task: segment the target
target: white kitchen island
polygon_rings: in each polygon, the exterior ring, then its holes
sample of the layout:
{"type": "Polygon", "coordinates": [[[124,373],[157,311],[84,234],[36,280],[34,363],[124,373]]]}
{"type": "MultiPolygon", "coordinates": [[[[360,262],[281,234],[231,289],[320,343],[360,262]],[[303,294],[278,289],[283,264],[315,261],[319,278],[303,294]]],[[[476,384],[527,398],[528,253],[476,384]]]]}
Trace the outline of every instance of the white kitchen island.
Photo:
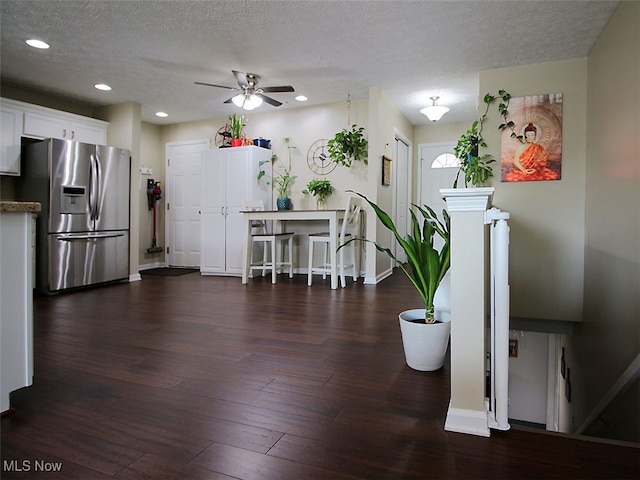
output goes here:
{"type": "Polygon", "coordinates": [[[0,412],[4,413],[10,410],[10,392],[32,384],[33,380],[33,230],[34,226],[33,215],[41,210],[38,202],[11,202],[1,201],[0,207],[0,412]]]}

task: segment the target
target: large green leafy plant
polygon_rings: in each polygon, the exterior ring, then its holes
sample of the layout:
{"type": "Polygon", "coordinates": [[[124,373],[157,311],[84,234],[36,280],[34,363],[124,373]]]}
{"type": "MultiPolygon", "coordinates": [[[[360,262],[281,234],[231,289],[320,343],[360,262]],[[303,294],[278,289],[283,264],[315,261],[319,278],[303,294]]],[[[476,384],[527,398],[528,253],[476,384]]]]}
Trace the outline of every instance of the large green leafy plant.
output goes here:
{"type": "Polygon", "coordinates": [[[353,123],[350,130],[344,129],[339,132],[331,139],[327,142],[329,156],[334,160],[336,164],[348,167],[351,167],[353,161],[358,161],[362,160],[364,164],[368,164],[368,142],[363,133],[365,127],[359,127],[353,123]]]}
{"type": "MultiPolygon", "coordinates": [[[[393,259],[407,276],[425,303],[426,316],[425,323],[435,323],[434,300],[436,291],[450,266],[450,219],[447,211],[443,210],[443,219],[440,220],[434,210],[426,205],[421,207],[415,204],[409,209],[411,217],[411,229],[404,238],[400,235],[391,217],[376,204],[360,193],[353,192],[365,200],[373,209],[381,223],[392,232],[396,240],[405,252],[407,259],[406,266],[397,258],[389,248],[369,240],[363,240],[374,244],[379,251],[383,252],[393,259]],[[439,252],[434,245],[434,239],[436,233],[445,241],[439,252]]],[[[345,242],[340,248],[351,242],[345,242]]],[[[361,239],[354,239],[350,241],[356,241],[361,239]]]]}
{"type": "Polygon", "coordinates": [[[498,100],[498,111],[503,120],[497,128],[502,131],[507,128],[511,130],[511,137],[523,141],[523,136],[515,134],[515,122],[508,120],[509,110],[508,112],[509,103],[512,97],[509,93],[501,89],[496,96],[489,93],[484,95],[485,110],[479,119],[473,122],[472,126],[460,137],[454,150],[456,157],[460,159],[461,165],[453,185],[456,189],[461,172],[463,175],[464,185],[483,186],[493,175],[492,165],[496,160],[489,154],[479,155],[479,147],[487,147],[483,134],[483,128],[490,106],[498,100]]]}

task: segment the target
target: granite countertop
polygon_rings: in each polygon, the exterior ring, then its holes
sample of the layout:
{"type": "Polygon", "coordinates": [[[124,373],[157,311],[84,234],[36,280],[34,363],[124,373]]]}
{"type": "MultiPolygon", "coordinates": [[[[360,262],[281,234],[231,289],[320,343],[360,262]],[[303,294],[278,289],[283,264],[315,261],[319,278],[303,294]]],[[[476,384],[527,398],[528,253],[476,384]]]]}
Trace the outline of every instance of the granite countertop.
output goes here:
{"type": "Polygon", "coordinates": [[[38,202],[32,202],[10,201],[0,201],[0,212],[13,212],[36,213],[41,211],[41,204],[38,202]]]}

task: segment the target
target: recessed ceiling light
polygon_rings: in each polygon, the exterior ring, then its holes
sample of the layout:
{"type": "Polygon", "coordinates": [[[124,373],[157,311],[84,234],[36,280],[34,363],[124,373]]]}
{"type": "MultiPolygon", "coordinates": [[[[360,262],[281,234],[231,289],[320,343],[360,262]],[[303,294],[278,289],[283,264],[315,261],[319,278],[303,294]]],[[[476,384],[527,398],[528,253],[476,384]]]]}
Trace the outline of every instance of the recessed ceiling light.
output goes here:
{"type": "Polygon", "coordinates": [[[160,111],[155,113],[156,116],[159,117],[163,118],[168,117],[168,113],[160,111]]]}
{"type": "Polygon", "coordinates": [[[95,84],[94,87],[99,90],[105,91],[109,91],[113,89],[108,85],[99,83],[100,84],[95,84]]]}
{"type": "Polygon", "coordinates": [[[43,41],[35,39],[28,39],[30,40],[26,40],[26,42],[29,46],[40,49],[46,49],[50,48],[50,45],[43,41]]]}
{"type": "Polygon", "coordinates": [[[295,100],[302,102],[306,101],[309,99],[305,96],[303,95],[299,95],[295,97],[295,100]]]}

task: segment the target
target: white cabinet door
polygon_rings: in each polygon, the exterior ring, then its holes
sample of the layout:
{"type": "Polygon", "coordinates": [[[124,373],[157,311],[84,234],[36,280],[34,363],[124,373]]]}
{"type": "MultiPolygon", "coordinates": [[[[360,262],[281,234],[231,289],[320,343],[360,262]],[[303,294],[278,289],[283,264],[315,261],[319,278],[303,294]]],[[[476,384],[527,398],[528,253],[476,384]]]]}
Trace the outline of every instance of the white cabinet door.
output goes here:
{"type": "Polygon", "coordinates": [[[1,122],[0,149],[0,174],[9,175],[20,175],[20,158],[21,138],[23,123],[23,112],[18,109],[4,105],[0,106],[1,122]]]}
{"type": "Polygon", "coordinates": [[[221,274],[225,272],[226,227],[225,216],[226,201],[225,197],[226,187],[225,166],[226,158],[216,154],[214,150],[202,152],[201,177],[202,182],[201,219],[201,259],[200,263],[201,273],[216,273],[221,274]]]}
{"type": "Polygon", "coordinates": [[[202,164],[202,241],[201,272],[206,273],[241,276],[242,272],[243,224],[244,218],[242,212],[245,200],[263,199],[266,209],[271,209],[272,190],[263,183],[257,183],[258,165],[260,161],[270,159],[271,151],[257,147],[234,147],[203,152],[202,164]]]}
{"type": "Polygon", "coordinates": [[[83,121],[78,117],[67,115],[63,113],[51,113],[47,111],[25,111],[24,130],[24,135],[40,138],[55,138],[93,144],[106,145],[106,126],[101,125],[102,122],[91,119],[83,121]]]}

